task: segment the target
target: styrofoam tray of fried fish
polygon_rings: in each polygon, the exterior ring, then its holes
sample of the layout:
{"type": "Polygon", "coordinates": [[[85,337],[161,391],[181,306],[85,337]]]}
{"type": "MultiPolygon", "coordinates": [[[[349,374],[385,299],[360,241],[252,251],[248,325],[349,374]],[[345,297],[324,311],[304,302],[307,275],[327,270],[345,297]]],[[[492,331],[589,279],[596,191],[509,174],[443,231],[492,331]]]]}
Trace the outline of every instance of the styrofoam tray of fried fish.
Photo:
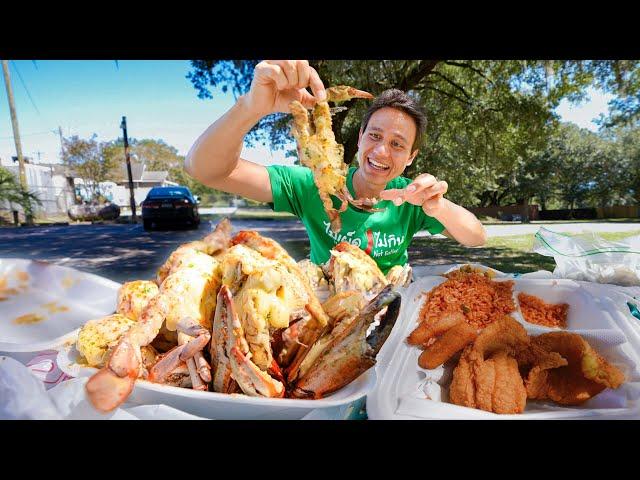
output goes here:
{"type": "Polygon", "coordinates": [[[446,280],[440,276],[427,276],[417,279],[403,294],[402,307],[396,328],[378,356],[378,383],[367,399],[367,412],[370,419],[535,419],[586,418],[637,418],[640,414],[640,336],[631,328],[622,307],[627,307],[607,300],[606,295],[601,298],[589,292],[578,283],[570,280],[555,279],[495,278],[495,281],[514,281],[513,295],[516,311],[510,315],[521,323],[530,335],[536,335],[560,329],[535,325],[525,321],[520,311],[517,296],[519,292],[535,295],[548,303],[569,303],[566,331],[578,333],[601,355],[624,372],[625,382],[617,389],[606,389],[579,406],[568,407],[549,402],[527,400],[524,412],[520,414],[501,415],[477,409],[456,405],[448,401],[448,389],[459,354],[444,365],[432,370],[421,369],[417,362],[422,350],[407,343],[406,339],[417,325],[419,314],[427,292],[446,280]]]}
{"type": "Polygon", "coordinates": [[[0,263],[0,352],[34,352],[55,348],[66,340],[68,336],[87,321],[113,313],[116,307],[117,291],[121,284],[96,275],[42,261],[10,258],[1,258],[0,263]]]}
{"type": "MultiPolygon", "coordinates": [[[[352,382],[336,392],[321,399],[315,400],[287,398],[283,399],[275,399],[260,397],[253,397],[242,394],[226,394],[207,391],[201,391],[158,384],[143,380],[137,380],[133,391],[127,401],[134,404],[164,404],[204,418],[219,419],[300,419],[315,409],[336,407],[353,402],[367,395],[373,388],[376,382],[376,369],[371,368],[352,382]]],[[[62,371],[73,377],[91,376],[99,370],[83,365],[81,357],[75,347],[75,338],[60,349],[56,361],[62,371]]]]}

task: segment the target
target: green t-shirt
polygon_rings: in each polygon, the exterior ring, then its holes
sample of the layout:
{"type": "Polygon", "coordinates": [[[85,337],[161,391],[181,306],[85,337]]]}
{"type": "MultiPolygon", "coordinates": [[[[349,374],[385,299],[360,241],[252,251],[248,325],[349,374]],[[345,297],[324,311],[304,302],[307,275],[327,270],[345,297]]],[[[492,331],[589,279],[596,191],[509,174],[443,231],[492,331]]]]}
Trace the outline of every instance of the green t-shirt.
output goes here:
{"type": "MultiPolygon", "coordinates": [[[[421,230],[426,230],[432,234],[441,233],[445,228],[438,220],[425,214],[421,207],[407,203],[397,206],[390,201],[380,201],[375,207],[385,209],[381,212],[368,213],[356,208],[349,204],[347,209],[341,213],[342,227],[340,232],[334,233],[330,227],[330,222],[322,203],[310,169],[302,166],[268,166],[273,198],[272,208],[276,211],[285,211],[296,215],[304,224],[310,239],[311,253],[310,260],[316,264],[326,263],[330,256],[330,250],[341,241],[346,241],[361,248],[374,259],[384,274],[395,265],[405,265],[408,260],[407,250],[415,233],[421,230]]],[[[404,177],[398,177],[389,182],[385,189],[403,189],[412,181],[404,177]]],[[[355,198],[352,180],[356,168],[350,167],[347,177],[347,187],[355,198]]],[[[340,200],[332,196],[334,207],[339,208],[340,200]]]]}

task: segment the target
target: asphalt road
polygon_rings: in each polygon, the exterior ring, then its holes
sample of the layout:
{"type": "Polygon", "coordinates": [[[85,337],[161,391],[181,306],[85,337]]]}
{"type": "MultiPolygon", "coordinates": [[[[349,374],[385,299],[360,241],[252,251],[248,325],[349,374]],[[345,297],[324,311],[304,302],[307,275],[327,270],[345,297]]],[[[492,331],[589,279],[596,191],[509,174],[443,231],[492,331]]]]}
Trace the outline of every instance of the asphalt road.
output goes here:
{"type": "MultiPolygon", "coordinates": [[[[100,275],[119,282],[153,278],[157,270],[172,251],[182,243],[201,238],[211,231],[215,224],[205,220],[197,230],[168,230],[145,232],[141,225],[109,224],[9,228],[0,228],[0,258],[18,258],[39,259],[100,275]]],[[[252,220],[233,219],[234,230],[256,230],[264,235],[275,239],[297,260],[307,257],[309,251],[308,238],[301,222],[294,220],[252,220]]],[[[604,231],[625,231],[640,230],[640,223],[571,223],[545,225],[556,232],[604,231]]],[[[514,224],[510,225],[490,225],[486,227],[490,236],[534,234],[542,224],[514,224]]],[[[416,252],[414,248],[410,253],[410,262],[434,264],[441,263],[433,252],[416,252]]]]}
{"type": "MultiPolygon", "coordinates": [[[[119,282],[154,278],[157,270],[172,251],[181,244],[203,237],[211,231],[216,224],[204,220],[198,230],[155,230],[147,233],[141,225],[119,224],[106,224],[8,228],[0,228],[0,258],[16,258],[39,259],[100,275],[119,282]]],[[[234,230],[252,229],[277,240],[298,259],[304,258],[306,254],[305,248],[296,246],[309,243],[303,226],[300,222],[261,220],[239,220],[233,220],[234,230]]]]}

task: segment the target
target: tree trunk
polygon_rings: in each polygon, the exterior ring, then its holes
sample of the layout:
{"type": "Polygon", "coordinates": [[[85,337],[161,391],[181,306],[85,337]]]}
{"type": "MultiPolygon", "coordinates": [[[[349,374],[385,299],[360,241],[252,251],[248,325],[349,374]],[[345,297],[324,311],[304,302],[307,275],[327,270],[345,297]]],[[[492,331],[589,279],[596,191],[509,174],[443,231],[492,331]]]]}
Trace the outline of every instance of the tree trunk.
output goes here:
{"type": "Polygon", "coordinates": [[[529,197],[525,195],[522,201],[521,216],[521,223],[530,223],[529,212],[529,197]]]}
{"type": "Polygon", "coordinates": [[[344,161],[348,164],[352,162],[358,149],[357,143],[359,130],[357,132],[355,131],[350,132],[349,136],[345,140],[343,144],[344,146],[344,161]]]}
{"type": "Polygon", "coordinates": [[[570,203],[570,206],[569,219],[573,219],[573,212],[574,208],[575,200],[572,199],[570,203]]]}
{"type": "Polygon", "coordinates": [[[402,81],[397,87],[399,89],[405,91],[411,90],[427,76],[431,73],[436,66],[442,60],[423,60],[411,70],[408,73],[402,81]]]}

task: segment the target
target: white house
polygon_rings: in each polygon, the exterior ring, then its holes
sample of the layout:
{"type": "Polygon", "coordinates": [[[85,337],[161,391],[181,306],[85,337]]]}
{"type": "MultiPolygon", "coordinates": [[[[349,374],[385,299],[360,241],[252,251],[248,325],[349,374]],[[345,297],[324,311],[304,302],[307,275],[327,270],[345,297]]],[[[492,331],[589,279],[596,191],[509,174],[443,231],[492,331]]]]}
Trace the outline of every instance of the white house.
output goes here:
{"type": "MultiPolygon", "coordinates": [[[[83,196],[84,190],[82,186],[84,182],[81,178],[76,177],[72,171],[62,164],[41,164],[25,163],[25,170],[28,189],[37,194],[42,202],[42,206],[36,206],[35,213],[41,215],[66,213],[69,207],[75,203],[76,194],[83,196]]],[[[138,206],[145,199],[149,190],[156,186],[174,186],[178,184],[167,180],[168,171],[147,171],[144,164],[132,163],[132,173],[135,201],[138,206]]],[[[106,198],[121,207],[128,207],[130,201],[128,179],[116,182],[102,182],[100,186],[106,198]]],[[[2,166],[13,173],[18,179],[19,171],[18,163],[3,161],[2,166]]],[[[0,209],[9,214],[11,210],[19,210],[22,214],[22,209],[16,205],[11,205],[7,202],[0,202],[0,209]]]]}
{"type": "MultiPolygon", "coordinates": [[[[36,194],[43,204],[35,207],[35,212],[41,214],[55,214],[61,212],[66,212],[69,207],[74,204],[74,194],[72,177],[67,176],[65,167],[59,164],[47,165],[25,163],[25,172],[28,190],[36,194]]],[[[3,164],[2,166],[14,174],[18,179],[19,175],[19,169],[18,164],[3,164]]],[[[8,202],[0,202],[0,208],[4,210],[17,210],[21,212],[22,209],[16,205],[9,205],[8,202]]]]}
{"type": "MultiPolygon", "coordinates": [[[[132,162],[131,166],[134,189],[134,196],[136,205],[139,205],[146,197],[151,188],[158,186],[175,186],[179,184],[167,180],[169,171],[154,171],[146,170],[146,165],[132,162]]],[[[121,207],[126,207],[130,206],[130,197],[128,180],[125,176],[125,179],[112,184],[111,190],[112,194],[111,201],[121,207]]]]}

